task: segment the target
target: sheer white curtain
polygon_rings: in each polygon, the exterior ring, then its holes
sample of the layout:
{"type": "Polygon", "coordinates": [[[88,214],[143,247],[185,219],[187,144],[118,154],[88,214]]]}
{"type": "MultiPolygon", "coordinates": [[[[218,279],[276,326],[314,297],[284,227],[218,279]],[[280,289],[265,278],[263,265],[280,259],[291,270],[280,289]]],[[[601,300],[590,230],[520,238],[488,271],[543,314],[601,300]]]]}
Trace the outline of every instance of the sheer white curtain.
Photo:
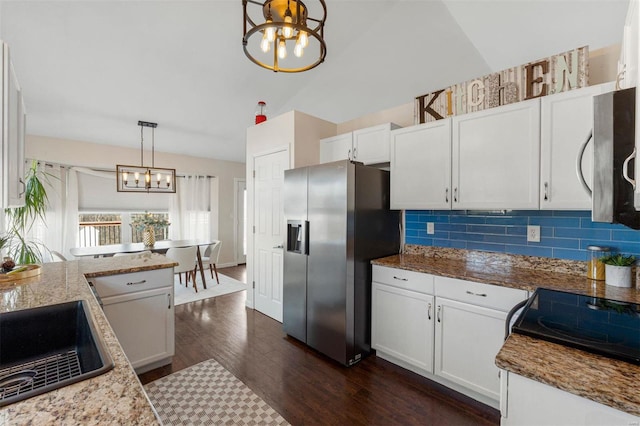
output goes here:
{"type": "Polygon", "coordinates": [[[171,199],[169,209],[169,218],[171,225],[169,228],[169,238],[177,240],[180,239],[209,239],[211,235],[210,221],[211,217],[210,208],[212,187],[210,178],[202,176],[188,175],[187,176],[178,178],[176,194],[171,199]]]}
{"type": "MultiPolygon", "coordinates": [[[[42,243],[49,250],[60,252],[69,259],[73,258],[69,252],[70,248],[76,246],[78,231],[78,205],[77,201],[78,193],[76,172],[60,166],[38,162],[38,171],[46,190],[49,203],[44,220],[38,219],[34,224],[29,236],[33,240],[42,243]]],[[[43,256],[45,261],[49,260],[48,252],[44,251],[43,256]]]]}

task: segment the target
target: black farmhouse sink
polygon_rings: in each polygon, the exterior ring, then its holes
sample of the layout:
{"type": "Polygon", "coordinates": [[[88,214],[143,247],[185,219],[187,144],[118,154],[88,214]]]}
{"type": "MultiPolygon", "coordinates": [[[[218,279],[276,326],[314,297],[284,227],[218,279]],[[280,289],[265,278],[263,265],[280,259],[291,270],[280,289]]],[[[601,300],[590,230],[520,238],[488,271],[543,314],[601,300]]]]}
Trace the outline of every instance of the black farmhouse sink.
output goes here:
{"type": "Polygon", "coordinates": [[[102,374],[112,369],[114,364],[100,337],[89,313],[89,306],[85,300],[76,301],[5,313],[0,314],[0,406],[6,405],[102,374]]]}

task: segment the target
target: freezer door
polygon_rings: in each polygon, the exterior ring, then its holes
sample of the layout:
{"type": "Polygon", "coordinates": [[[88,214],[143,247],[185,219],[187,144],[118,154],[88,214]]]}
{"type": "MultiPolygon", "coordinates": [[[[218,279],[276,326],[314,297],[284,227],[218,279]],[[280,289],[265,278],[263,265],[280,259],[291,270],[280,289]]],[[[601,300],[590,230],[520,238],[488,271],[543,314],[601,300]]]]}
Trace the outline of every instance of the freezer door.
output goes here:
{"type": "Polygon", "coordinates": [[[346,335],[347,311],[347,225],[349,198],[353,204],[353,196],[349,197],[349,192],[347,175],[354,166],[347,161],[342,161],[309,168],[308,204],[309,240],[307,299],[307,344],[319,351],[343,364],[347,363],[346,335]]]}
{"type": "Polygon", "coordinates": [[[306,343],[306,296],[307,262],[305,238],[306,234],[307,206],[307,168],[285,170],[285,175],[283,193],[284,213],[287,224],[287,232],[286,245],[284,253],[283,288],[283,330],[289,335],[301,341],[306,343]]]}

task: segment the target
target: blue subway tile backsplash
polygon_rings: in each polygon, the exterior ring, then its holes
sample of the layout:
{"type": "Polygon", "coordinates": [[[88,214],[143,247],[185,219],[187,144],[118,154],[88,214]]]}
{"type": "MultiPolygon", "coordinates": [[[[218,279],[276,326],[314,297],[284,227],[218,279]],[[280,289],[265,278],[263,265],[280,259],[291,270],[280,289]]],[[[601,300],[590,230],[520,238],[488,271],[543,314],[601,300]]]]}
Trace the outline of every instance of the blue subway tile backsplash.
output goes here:
{"type": "Polygon", "coordinates": [[[586,247],[590,245],[598,245],[610,247],[613,251],[640,256],[640,231],[631,229],[622,225],[591,222],[590,211],[473,211],[409,210],[405,212],[406,230],[406,244],[457,248],[584,261],[587,257],[586,247]],[[527,225],[540,225],[540,242],[526,242],[527,225]],[[434,222],[435,234],[427,234],[426,229],[428,222],[434,222]]]}

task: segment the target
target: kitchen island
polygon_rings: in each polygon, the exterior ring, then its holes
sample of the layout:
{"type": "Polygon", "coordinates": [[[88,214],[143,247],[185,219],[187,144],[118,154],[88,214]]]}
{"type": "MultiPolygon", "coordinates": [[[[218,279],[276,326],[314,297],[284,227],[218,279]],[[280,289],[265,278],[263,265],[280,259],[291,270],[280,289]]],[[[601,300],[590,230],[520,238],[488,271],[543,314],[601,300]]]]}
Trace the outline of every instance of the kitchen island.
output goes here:
{"type": "Polygon", "coordinates": [[[174,267],[176,263],[159,254],[143,259],[125,256],[100,259],[84,259],[77,261],[50,263],[43,265],[41,274],[31,278],[0,284],[0,312],[7,312],[85,299],[89,304],[91,314],[114,363],[114,368],[104,374],[0,408],[0,424],[125,424],[154,425],[160,423],[150,402],[87,282],[87,278],[99,276],[168,268],[174,267]]]}
{"type": "MultiPolygon", "coordinates": [[[[388,267],[524,290],[532,292],[539,287],[628,302],[640,303],[640,292],[637,287],[638,270],[635,277],[636,286],[632,288],[620,288],[608,286],[602,281],[587,280],[585,262],[580,262],[431,247],[408,246],[407,253],[374,260],[372,264],[388,267]]],[[[498,353],[495,362],[499,368],[632,415],[640,417],[640,366],[518,334],[511,334],[498,353]]]]}

